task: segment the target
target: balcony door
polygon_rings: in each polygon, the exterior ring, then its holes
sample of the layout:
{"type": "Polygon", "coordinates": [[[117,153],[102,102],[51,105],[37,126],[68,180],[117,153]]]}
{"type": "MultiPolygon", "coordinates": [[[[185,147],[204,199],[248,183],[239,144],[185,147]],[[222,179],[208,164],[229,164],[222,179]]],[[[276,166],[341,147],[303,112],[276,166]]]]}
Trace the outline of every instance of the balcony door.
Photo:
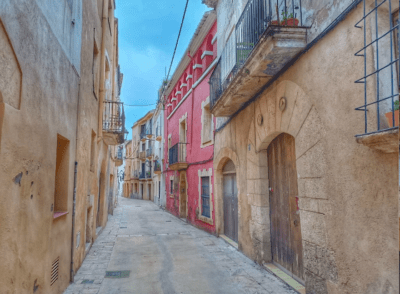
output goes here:
{"type": "Polygon", "coordinates": [[[303,259],[300,217],[298,206],[298,193],[296,163],[295,148],[295,139],[290,135],[286,134],[282,134],[273,140],[268,148],[268,168],[269,184],[271,189],[269,198],[270,204],[270,216],[271,246],[273,262],[282,268],[290,272],[295,277],[304,280],[303,273],[303,259]]]}
{"type": "Polygon", "coordinates": [[[180,141],[178,141],[182,144],[179,144],[178,149],[179,150],[178,157],[179,155],[178,160],[180,162],[186,162],[186,144],[187,140],[186,131],[187,127],[186,124],[186,120],[185,120],[181,122],[180,123],[180,127],[179,131],[180,141]]]}

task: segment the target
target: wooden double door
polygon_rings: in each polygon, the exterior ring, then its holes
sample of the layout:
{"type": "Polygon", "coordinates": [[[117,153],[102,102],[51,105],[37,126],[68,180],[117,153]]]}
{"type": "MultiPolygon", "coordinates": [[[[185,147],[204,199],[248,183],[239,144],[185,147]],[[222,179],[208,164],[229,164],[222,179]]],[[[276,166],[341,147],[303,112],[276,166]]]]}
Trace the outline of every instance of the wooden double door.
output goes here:
{"type": "Polygon", "coordinates": [[[224,170],[226,170],[223,174],[223,186],[224,192],[223,196],[224,216],[224,234],[232,240],[238,243],[238,198],[237,191],[236,174],[234,168],[233,162],[229,162],[224,170]]]}
{"type": "Polygon", "coordinates": [[[295,138],[287,134],[281,134],[272,141],[268,149],[268,172],[270,192],[269,191],[270,209],[270,221],[272,257],[273,262],[282,267],[292,274],[292,275],[304,282],[302,242],[300,216],[298,205],[298,190],[295,149],[295,138]]]}

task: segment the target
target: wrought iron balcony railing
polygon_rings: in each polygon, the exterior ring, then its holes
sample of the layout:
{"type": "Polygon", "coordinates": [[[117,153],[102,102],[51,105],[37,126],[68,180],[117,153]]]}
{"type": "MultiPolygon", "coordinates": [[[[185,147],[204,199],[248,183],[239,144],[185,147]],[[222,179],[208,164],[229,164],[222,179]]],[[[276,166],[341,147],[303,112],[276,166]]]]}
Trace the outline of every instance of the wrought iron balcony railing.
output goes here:
{"type": "Polygon", "coordinates": [[[119,136],[117,140],[120,145],[124,142],[125,124],[125,120],[124,107],[122,102],[110,101],[104,101],[103,105],[104,109],[103,114],[103,132],[112,133],[118,135],[123,135],[119,136]]]}
{"type": "Polygon", "coordinates": [[[155,160],[154,163],[154,172],[161,172],[161,164],[159,160],[155,160]]]}
{"type": "Polygon", "coordinates": [[[145,177],[146,175],[146,179],[150,179],[152,176],[152,175],[151,171],[147,171],[145,177]]]}
{"type": "Polygon", "coordinates": [[[145,179],[146,178],[146,174],[145,171],[142,171],[139,175],[139,179],[145,179]]]}
{"type": "Polygon", "coordinates": [[[140,171],[136,170],[133,172],[133,177],[134,179],[138,179],[140,176],[140,171]]]}
{"type": "Polygon", "coordinates": [[[152,126],[148,126],[150,127],[146,128],[146,135],[152,135],[153,133],[152,134],[153,129],[152,126]]]}
{"type": "Polygon", "coordinates": [[[143,140],[141,139],[146,139],[146,131],[142,132],[140,135],[140,139],[143,140]]]}
{"type": "Polygon", "coordinates": [[[122,150],[118,150],[116,153],[115,159],[118,160],[123,160],[123,151],[122,150]]]}
{"type": "Polygon", "coordinates": [[[153,155],[152,148],[151,147],[147,149],[146,152],[146,157],[151,157],[153,155]]]}
{"type": "Polygon", "coordinates": [[[210,93],[211,107],[213,107],[239,71],[243,66],[263,35],[271,27],[277,28],[282,27],[303,27],[303,14],[301,0],[249,0],[236,25],[235,29],[222,52],[219,60],[210,78],[210,93]]]}
{"type": "Polygon", "coordinates": [[[186,161],[186,143],[177,143],[177,144],[170,148],[169,151],[169,164],[172,165],[176,163],[185,163],[186,161]]]}

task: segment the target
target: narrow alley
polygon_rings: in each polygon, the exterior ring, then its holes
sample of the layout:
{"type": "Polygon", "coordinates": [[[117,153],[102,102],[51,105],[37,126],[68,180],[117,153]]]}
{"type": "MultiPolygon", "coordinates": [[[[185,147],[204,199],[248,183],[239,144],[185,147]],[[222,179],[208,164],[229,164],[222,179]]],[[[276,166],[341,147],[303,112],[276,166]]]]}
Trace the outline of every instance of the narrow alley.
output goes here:
{"type": "Polygon", "coordinates": [[[64,294],[97,293],[111,294],[134,293],[268,293],[282,294],[287,293],[296,293],[285,284],[256,264],[223,240],[187,224],[179,219],[164,211],[152,202],[133,199],[119,198],[119,204],[110,218],[104,230],[94,244],[76,275],[74,283],[70,285],[64,294]],[[106,277],[110,271],[122,271],[121,277],[106,277]]]}

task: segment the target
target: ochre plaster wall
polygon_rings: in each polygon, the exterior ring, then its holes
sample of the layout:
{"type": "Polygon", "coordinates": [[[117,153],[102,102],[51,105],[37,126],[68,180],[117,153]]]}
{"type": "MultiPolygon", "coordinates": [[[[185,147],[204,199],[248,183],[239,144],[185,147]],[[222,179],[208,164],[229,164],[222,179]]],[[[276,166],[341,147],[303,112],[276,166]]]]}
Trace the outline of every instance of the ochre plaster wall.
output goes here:
{"type": "Polygon", "coordinates": [[[216,175],[215,185],[217,233],[223,233],[222,205],[221,170],[228,158],[233,160],[237,168],[239,207],[239,249],[258,262],[271,262],[269,227],[268,167],[266,158],[268,145],[279,133],[288,133],[295,137],[300,211],[306,286],[308,293],[399,293],[398,261],[398,153],[385,154],[356,143],[355,135],[362,133],[364,124],[363,113],[353,110],[363,102],[363,87],[353,83],[363,74],[362,59],[353,56],[363,43],[363,33],[353,26],[362,16],[362,7],[351,12],[337,27],[306,53],[284,74],[263,93],[260,98],[237,115],[220,132],[216,133],[214,167],[216,175]],[[287,106],[283,112],[279,110],[279,99],[286,96],[287,106]],[[257,121],[259,115],[263,116],[262,126],[257,121]]]}
{"type": "MultiPolygon", "coordinates": [[[[51,208],[54,203],[57,138],[58,133],[69,141],[69,154],[67,188],[67,211],[72,212],[72,203],[76,129],[76,116],[79,78],[74,70],[68,57],[35,1],[7,1],[0,2],[0,18],[9,40],[1,37],[0,43],[6,42],[13,49],[20,68],[22,79],[19,106],[9,101],[19,101],[5,96],[1,114],[0,191],[0,253],[2,257],[0,264],[0,288],[2,293],[32,293],[34,285],[39,286],[37,293],[61,293],[69,285],[69,278],[71,251],[71,213],[54,220],[51,208]],[[60,256],[59,280],[50,288],[51,263],[60,256]]],[[[13,93],[0,88],[3,95],[13,93]]],[[[1,68],[6,65],[0,61],[1,68]]],[[[13,57],[8,53],[7,58],[13,57]]]]}

